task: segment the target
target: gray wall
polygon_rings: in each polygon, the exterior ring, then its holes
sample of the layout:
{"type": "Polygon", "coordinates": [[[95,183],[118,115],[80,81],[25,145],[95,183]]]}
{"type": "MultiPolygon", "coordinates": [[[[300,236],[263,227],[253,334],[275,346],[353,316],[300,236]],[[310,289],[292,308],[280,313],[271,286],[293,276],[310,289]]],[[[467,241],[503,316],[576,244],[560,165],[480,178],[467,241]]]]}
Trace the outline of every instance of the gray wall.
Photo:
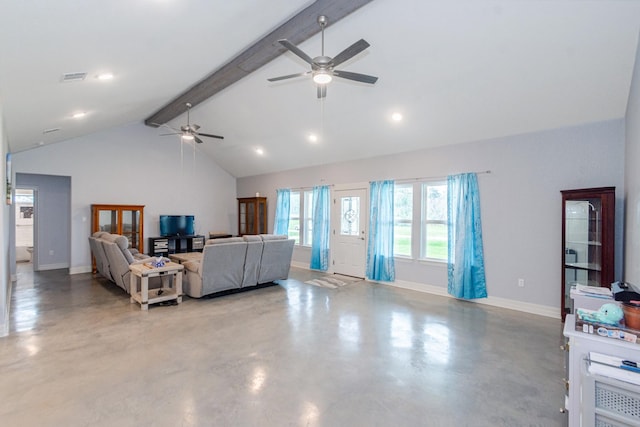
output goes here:
{"type": "Polygon", "coordinates": [[[37,193],[36,215],[35,219],[34,230],[38,230],[37,246],[34,246],[34,270],[44,270],[62,268],[68,268],[70,264],[70,231],[71,209],[71,179],[67,176],[59,176],[16,173],[15,182],[15,187],[26,187],[36,189],[37,193]]]}
{"type": "MultiPolygon", "coordinates": [[[[3,199],[0,203],[0,225],[2,232],[0,247],[0,337],[5,336],[8,332],[8,315],[9,307],[8,294],[11,284],[10,257],[11,251],[9,250],[10,244],[10,234],[8,231],[10,227],[10,208],[3,199]]],[[[6,169],[5,158],[8,151],[8,144],[4,128],[4,119],[2,111],[2,104],[0,101],[0,151],[2,156],[0,169],[3,182],[1,184],[3,189],[0,193],[4,199],[6,195],[6,189],[5,185],[6,169]]]]}
{"type": "Polygon", "coordinates": [[[626,238],[625,245],[625,257],[624,280],[640,286],[640,44],[639,42],[636,58],[626,115],[626,141],[625,164],[625,183],[626,215],[625,234],[626,238]]]}
{"type": "Polygon", "coordinates": [[[158,130],[139,124],[132,124],[60,143],[14,154],[14,170],[19,173],[57,175],[70,177],[72,183],[70,221],[70,269],[72,273],[90,271],[90,251],[88,243],[91,227],[91,216],[90,205],[95,203],[112,204],[145,204],[144,228],[145,246],[147,246],[146,238],[159,235],[159,214],[193,214],[196,218],[196,231],[206,235],[210,230],[223,231],[233,231],[236,221],[236,181],[210,158],[198,150],[194,159],[190,148],[185,150],[184,161],[181,165],[180,144],[178,138],[158,137],[158,130]]]}
{"type": "MultiPolygon", "coordinates": [[[[537,305],[560,314],[561,258],[561,190],[605,186],[617,187],[616,278],[622,274],[622,248],[623,212],[624,120],[615,120],[576,127],[553,130],[357,161],[238,179],[238,197],[249,196],[259,192],[269,198],[269,220],[272,227],[275,204],[275,189],[290,187],[304,187],[322,184],[343,184],[384,179],[405,179],[419,177],[442,177],[455,173],[490,170],[491,174],[479,175],[488,294],[496,301],[501,300],[537,305]],[[517,287],[518,278],[525,278],[525,288],[517,287]]],[[[446,289],[446,266],[431,263],[398,261],[397,266],[397,280],[446,289]]],[[[296,248],[294,260],[308,264],[308,249],[296,248]]],[[[366,141],[361,148],[366,151],[366,141]]]]}

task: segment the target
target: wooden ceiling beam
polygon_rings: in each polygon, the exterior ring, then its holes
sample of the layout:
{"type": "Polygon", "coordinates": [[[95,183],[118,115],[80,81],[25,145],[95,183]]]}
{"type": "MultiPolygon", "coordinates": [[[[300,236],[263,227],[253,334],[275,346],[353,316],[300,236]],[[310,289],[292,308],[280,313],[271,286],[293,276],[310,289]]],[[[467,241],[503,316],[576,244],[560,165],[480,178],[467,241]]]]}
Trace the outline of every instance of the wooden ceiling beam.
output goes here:
{"type": "Polygon", "coordinates": [[[317,21],[317,16],[326,15],[328,22],[327,27],[373,0],[318,0],[236,56],[230,61],[185,91],[146,119],[144,123],[149,126],[156,127],[169,121],[186,112],[186,103],[196,106],[274,59],[287,50],[276,41],[280,39],[287,39],[296,46],[321,31],[317,21]]]}

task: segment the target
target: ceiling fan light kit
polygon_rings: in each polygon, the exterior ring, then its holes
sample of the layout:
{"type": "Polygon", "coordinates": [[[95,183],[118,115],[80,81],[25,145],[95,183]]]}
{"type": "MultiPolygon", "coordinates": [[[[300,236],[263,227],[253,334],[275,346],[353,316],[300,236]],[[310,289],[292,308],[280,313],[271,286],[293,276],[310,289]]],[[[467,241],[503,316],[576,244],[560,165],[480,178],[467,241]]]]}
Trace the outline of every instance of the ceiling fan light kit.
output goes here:
{"type": "Polygon", "coordinates": [[[311,71],[270,78],[268,81],[273,82],[312,74],[312,79],[318,86],[317,94],[318,98],[326,98],[326,85],[332,81],[333,77],[338,77],[346,79],[370,84],[374,84],[378,78],[374,76],[351,72],[338,70],[334,68],[360,53],[370,46],[364,39],[361,39],[350,46],[333,58],[324,55],[324,29],[327,24],[327,16],[319,15],[318,22],[321,28],[321,55],[314,58],[312,58],[297,47],[285,39],[278,40],[279,43],[300,58],[311,65],[311,71]]]}
{"type": "Polygon", "coordinates": [[[331,82],[332,78],[331,74],[328,73],[323,71],[318,71],[320,72],[316,72],[313,76],[313,81],[318,84],[327,84],[331,82]]]}
{"type": "Polygon", "coordinates": [[[220,139],[224,139],[224,137],[222,136],[199,132],[200,126],[196,124],[190,124],[190,111],[192,104],[187,102],[185,105],[187,109],[187,124],[180,127],[180,130],[181,131],[167,134],[162,134],[159,136],[174,135],[180,135],[182,140],[189,141],[195,140],[195,142],[200,143],[204,143],[199,137],[206,137],[220,139]]]}

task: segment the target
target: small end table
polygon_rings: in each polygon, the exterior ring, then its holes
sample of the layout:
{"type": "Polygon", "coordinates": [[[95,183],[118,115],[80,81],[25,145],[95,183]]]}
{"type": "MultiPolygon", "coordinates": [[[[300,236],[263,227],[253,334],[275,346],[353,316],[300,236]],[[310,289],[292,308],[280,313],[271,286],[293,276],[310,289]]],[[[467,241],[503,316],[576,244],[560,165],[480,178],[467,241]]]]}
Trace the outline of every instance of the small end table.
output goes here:
{"type": "Polygon", "coordinates": [[[130,264],[129,268],[131,272],[130,279],[130,303],[139,302],[142,310],[148,310],[148,305],[165,301],[174,300],[178,303],[182,303],[182,276],[181,272],[185,267],[179,263],[169,262],[162,267],[154,267],[149,263],[130,264]],[[162,284],[161,288],[148,290],[148,281],[150,277],[161,277],[162,284]],[[138,293],[138,277],[140,280],[140,290],[138,293]]]}

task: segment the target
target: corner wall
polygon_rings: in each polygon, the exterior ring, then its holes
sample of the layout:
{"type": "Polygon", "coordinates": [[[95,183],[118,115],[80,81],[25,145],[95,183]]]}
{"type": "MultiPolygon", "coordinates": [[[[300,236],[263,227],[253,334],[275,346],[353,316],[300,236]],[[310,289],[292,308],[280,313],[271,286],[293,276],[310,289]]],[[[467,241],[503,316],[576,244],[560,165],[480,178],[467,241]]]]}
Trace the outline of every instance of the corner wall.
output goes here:
{"type": "MultiPolygon", "coordinates": [[[[250,196],[258,192],[269,197],[269,227],[272,227],[275,204],[275,189],[290,187],[309,187],[321,184],[342,184],[385,179],[406,179],[420,177],[441,177],[456,173],[491,170],[491,174],[479,175],[488,294],[495,304],[559,317],[561,296],[561,190],[606,186],[616,186],[616,279],[621,276],[623,212],[624,121],[621,119],[575,127],[552,130],[375,158],[238,179],[238,197],[250,196]],[[519,277],[525,280],[525,287],[517,287],[519,277]]],[[[446,265],[420,261],[398,260],[396,264],[397,285],[438,293],[446,293],[447,279],[446,265]]],[[[308,266],[309,258],[306,248],[295,248],[294,261],[308,266]]]]}
{"type": "Polygon", "coordinates": [[[8,143],[4,129],[4,121],[2,109],[2,104],[0,99],[0,144],[2,156],[2,165],[0,169],[2,178],[2,185],[3,191],[0,192],[3,199],[0,203],[0,226],[2,230],[0,248],[0,337],[4,336],[8,334],[9,319],[9,294],[11,289],[10,248],[9,230],[10,228],[10,207],[5,203],[6,191],[6,185],[5,181],[6,173],[6,155],[8,151],[8,143]]]}
{"type": "Polygon", "coordinates": [[[639,41],[636,54],[636,58],[629,96],[626,114],[626,126],[625,135],[626,139],[625,154],[625,197],[626,201],[625,246],[624,281],[640,286],[640,41],[639,41]]]}

